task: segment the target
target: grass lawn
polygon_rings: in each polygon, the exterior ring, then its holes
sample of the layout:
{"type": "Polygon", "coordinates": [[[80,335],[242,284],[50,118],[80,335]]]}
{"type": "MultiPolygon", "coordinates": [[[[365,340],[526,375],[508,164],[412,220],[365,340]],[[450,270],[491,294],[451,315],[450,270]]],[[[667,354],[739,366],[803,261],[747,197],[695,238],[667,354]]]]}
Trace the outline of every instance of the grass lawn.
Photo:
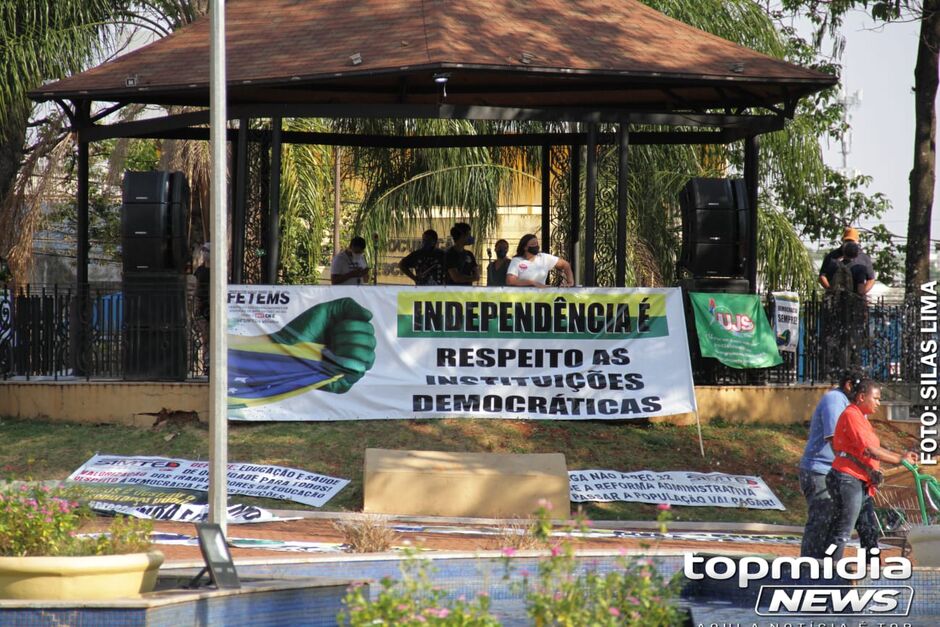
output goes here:
{"type": "MultiPolygon", "coordinates": [[[[700,454],[696,428],[665,423],[578,421],[528,421],[447,419],[340,422],[230,423],[229,458],[233,461],[283,465],[352,480],[323,510],[361,512],[364,449],[377,448],[509,453],[564,453],[569,470],[587,469],[721,472],[761,476],[785,505],[786,511],[707,507],[673,507],[675,520],[758,522],[802,525],[806,508],[798,487],[797,464],[805,442],[806,425],[739,425],[719,421],[703,426],[705,457],[700,454]]],[[[3,418],[0,422],[0,477],[11,479],[64,479],[96,452],[127,455],[150,455],[206,460],[208,454],[208,430],[204,427],[178,427],[168,431],[109,425],[83,425],[3,418]]],[[[594,520],[651,520],[656,518],[656,505],[617,502],[583,504],[584,512],[594,520]]],[[[892,422],[876,424],[884,446],[897,450],[914,442],[892,422]]],[[[274,508],[304,509],[294,502],[236,497],[237,502],[255,503],[274,508]]]]}

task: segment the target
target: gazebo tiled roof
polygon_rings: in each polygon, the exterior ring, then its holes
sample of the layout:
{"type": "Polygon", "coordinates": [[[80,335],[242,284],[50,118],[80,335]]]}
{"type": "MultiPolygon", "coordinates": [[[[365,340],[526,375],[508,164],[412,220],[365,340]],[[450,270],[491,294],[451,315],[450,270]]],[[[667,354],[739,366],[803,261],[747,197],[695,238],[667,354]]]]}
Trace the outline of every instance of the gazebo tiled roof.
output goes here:
{"type": "MultiPolygon", "coordinates": [[[[446,103],[458,105],[511,106],[609,106],[640,110],[680,111],[719,107],[772,106],[790,112],[799,98],[833,84],[836,78],[778,60],[680,23],[634,0],[229,0],[226,9],[227,65],[230,103],[386,103],[431,104],[441,101],[441,87],[433,82],[434,73],[449,73],[446,103]]],[[[31,95],[35,98],[205,105],[208,101],[210,22],[204,18],[172,35],[95,68],[40,88],[31,95]]]]}

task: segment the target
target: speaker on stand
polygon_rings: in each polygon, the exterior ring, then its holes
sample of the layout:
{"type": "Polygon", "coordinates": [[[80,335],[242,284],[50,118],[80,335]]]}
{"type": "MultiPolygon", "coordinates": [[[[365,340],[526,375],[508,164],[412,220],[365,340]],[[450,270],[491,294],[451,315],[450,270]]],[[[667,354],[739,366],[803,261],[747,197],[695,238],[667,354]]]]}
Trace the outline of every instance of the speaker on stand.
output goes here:
{"type": "Polygon", "coordinates": [[[749,261],[746,254],[746,248],[751,226],[747,209],[746,189],[743,180],[694,178],[690,180],[680,194],[680,202],[682,221],[682,249],[678,265],[693,278],[732,278],[745,277],[749,261]]]}
{"type": "Polygon", "coordinates": [[[689,292],[749,294],[748,268],[755,261],[748,258],[747,248],[752,227],[748,210],[747,190],[743,180],[736,179],[692,178],[679,194],[682,222],[682,247],[678,265],[680,273],[678,284],[682,289],[688,336],[695,379],[697,383],[717,383],[722,368],[716,360],[703,358],[700,353],[689,292]]]}
{"type": "Polygon", "coordinates": [[[163,379],[182,380],[186,378],[189,334],[185,267],[188,237],[189,189],[185,176],[179,172],[126,172],[124,177],[122,215],[123,292],[124,302],[124,375],[126,379],[141,380],[163,379]]]}

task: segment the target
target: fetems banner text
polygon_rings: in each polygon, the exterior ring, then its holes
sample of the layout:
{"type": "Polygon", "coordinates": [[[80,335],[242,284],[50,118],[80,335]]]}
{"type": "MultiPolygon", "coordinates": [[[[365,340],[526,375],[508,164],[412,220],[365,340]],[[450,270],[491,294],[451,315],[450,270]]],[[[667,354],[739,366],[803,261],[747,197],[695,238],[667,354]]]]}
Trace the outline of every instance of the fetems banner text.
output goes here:
{"type": "Polygon", "coordinates": [[[229,418],[236,420],[331,420],[466,417],[561,419],[622,419],[678,414],[696,410],[681,297],[678,289],[492,289],[387,287],[231,286],[228,299],[229,418]]]}

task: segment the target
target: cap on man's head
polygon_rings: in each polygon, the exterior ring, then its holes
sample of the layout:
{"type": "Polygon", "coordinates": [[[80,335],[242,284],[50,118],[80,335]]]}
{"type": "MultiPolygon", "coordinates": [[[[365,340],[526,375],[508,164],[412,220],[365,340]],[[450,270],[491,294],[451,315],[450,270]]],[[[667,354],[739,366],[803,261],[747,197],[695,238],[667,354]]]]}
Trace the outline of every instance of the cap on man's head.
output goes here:
{"type": "Polygon", "coordinates": [[[851,240],[852,241],[859,242],[859,233],[857,229],[853,227],[847,227],[844,229],[843,238],[842,236],[843,241],[851,240]]]}

